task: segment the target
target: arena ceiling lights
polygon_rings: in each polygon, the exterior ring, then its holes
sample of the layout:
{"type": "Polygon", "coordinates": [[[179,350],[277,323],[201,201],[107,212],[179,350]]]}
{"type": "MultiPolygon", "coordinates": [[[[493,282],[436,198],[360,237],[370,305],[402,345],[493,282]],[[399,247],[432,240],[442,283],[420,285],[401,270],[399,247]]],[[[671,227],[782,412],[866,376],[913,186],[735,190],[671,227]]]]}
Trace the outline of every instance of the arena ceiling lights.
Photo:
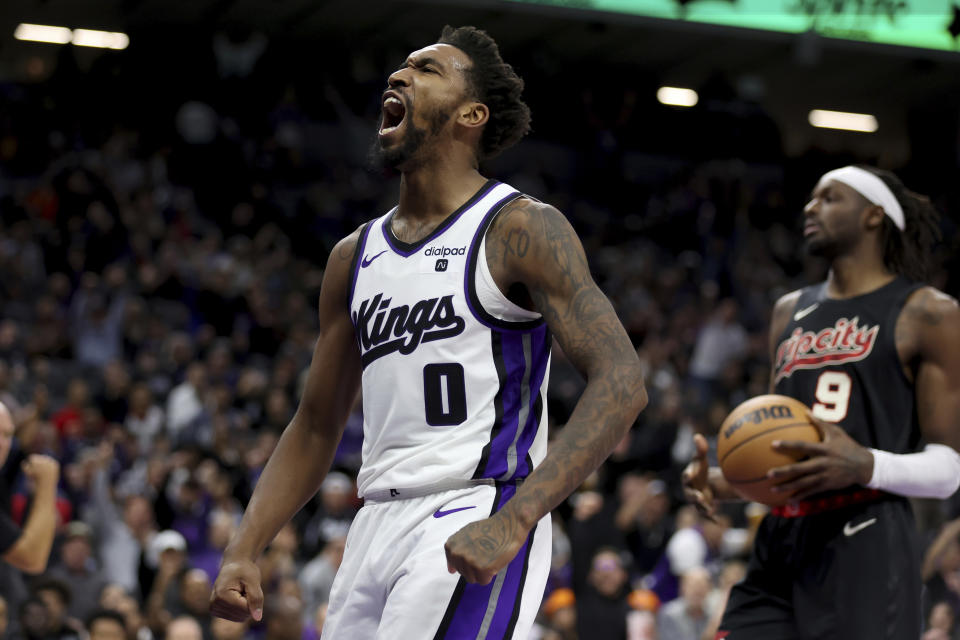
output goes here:
{"type": "Polygon", "coordinates": [[[878,128],[878,122],[875,116],[868,114],[864,114],[815,109],[810,111],[807,119],[813,127],[835,129],[866,133],[874,133],[878,128]]]}
{"type": "Polygon", "coordinates": [[[960,52],[960,6],[953,0],[876,0],[869,2],[862,0],[511,0],[518,2],[604,12],[797,34],[813,31],[825,37],[960,52]]]}
{"type": "Polygon", "coordinates": [[[685,107],[691,107],[696,105],[699,98],[697,92],[691,89],[676,87],[664,86],[659,88],[656,95],[659,102],[665,105],[685,107]]]}
{"type": "Polygon", "coordinates": [[[129,44],[129,38],[125,33],[83,29],[70,29],[65,27],[20,23],[15,30],[14,35],[17,40],[58,44],[66,44],[70,43],[79,46],[120,50],[127,48],[129,44]]]}

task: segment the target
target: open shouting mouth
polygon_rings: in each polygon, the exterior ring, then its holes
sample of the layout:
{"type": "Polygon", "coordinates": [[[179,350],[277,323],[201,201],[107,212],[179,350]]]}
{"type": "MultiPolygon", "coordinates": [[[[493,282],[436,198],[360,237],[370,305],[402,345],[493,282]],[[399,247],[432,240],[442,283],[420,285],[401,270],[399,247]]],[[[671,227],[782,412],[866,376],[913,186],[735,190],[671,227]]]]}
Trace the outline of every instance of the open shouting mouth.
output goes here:
{"type": "Polygon", "coordinates": [[[389,135],[397,130],[403,123],[406,112],[406,107],[396,94],[391,91],[384,93],[384,98],[382,108],[382,118],[381,127],[379,133],[381,137],[389,135]]]}

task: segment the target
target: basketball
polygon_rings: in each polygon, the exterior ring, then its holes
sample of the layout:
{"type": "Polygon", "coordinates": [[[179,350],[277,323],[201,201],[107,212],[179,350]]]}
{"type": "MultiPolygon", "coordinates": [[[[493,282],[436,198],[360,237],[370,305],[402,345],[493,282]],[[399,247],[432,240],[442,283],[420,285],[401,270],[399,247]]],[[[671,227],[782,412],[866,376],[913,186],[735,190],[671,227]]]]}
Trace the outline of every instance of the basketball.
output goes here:
{"type": "Polygon", "coordinates": [[[820,442],[820,433],[807,417],[808,408],[802,403],[792,398],[780,395],[769,394],[752,398],[742,403],[733,410],[724,421],[718,435],[718,460],[725,478],[737,492],[747,499],[773,506],[786,503],[791,496],[770,492],[774,482],[765,476],[770,469],[791,464],[797,461],[794,456],[772,450],[772,442],[779,440],[789,440],[813,442],[820,442]]]}

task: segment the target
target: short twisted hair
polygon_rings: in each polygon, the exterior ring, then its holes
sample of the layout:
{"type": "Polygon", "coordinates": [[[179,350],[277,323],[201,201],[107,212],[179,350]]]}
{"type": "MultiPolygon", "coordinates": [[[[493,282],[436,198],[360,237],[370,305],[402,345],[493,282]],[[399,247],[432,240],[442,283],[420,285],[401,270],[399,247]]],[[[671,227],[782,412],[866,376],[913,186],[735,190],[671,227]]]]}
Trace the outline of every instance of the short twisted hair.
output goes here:
{"type": "Polygon", "coordinates": [[[462,50],[470,59],[473,65],[466,72],[468,85],[472,98],[486,105],[490,112],[489,119],[484,128],[478,153],[480,160],[490,159],[517,142],[530,131],[530,110],[520,97],[525,84],[509,64],[503,61],[496,43],[485,31],[469,26],[454,28],[448,25],[443,28],[437,44],[447,44],[462,50]]]}

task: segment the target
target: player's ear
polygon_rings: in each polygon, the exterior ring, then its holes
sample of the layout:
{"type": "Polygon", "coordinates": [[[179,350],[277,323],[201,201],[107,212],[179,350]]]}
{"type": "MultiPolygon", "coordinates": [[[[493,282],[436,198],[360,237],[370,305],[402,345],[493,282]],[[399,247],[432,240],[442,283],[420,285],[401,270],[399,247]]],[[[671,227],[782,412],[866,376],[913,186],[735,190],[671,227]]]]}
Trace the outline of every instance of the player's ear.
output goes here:
{"type": "Polygon", "coordinates": [[[460,124],[470,127],[480,127],[486,124],[489,119],[489,110],[487,106],[480,102],[465,102],[462,106],[458,114],[458,120],[460,124]]]}
{"type": "Polygon", "coordinates": [[[870,205],[865,211],[864,224],[868,230],[875,230],[881,227],[886,215],[884,209],[877,205],[870,205]]]}

